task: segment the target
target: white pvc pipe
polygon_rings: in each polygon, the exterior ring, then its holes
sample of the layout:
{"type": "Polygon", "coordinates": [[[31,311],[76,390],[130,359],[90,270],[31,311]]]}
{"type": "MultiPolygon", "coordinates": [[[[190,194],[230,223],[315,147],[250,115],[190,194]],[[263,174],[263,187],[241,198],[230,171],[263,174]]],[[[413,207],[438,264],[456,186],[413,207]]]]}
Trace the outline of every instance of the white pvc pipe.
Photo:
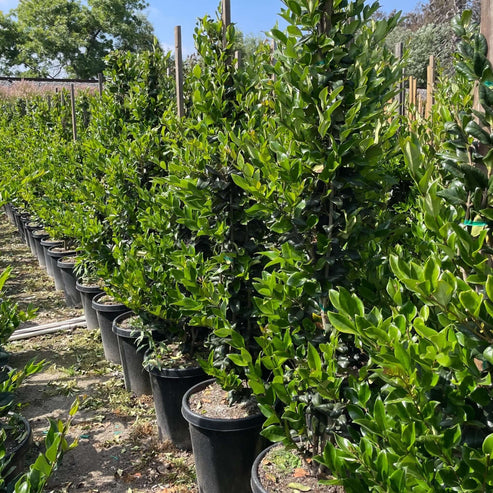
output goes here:
{"type": "Polygon", "coordinates": [[[80,327],[86,326],[86,322],[84,320],[83,322],[73,323],[62,325],[57,326],[40,330],[39,328],[31,332],[26,332],[19,334],[15,331],[13,335],[9,339],[9,341],[13,341],[30,338],[36,336],[49,334],[64,330],[71,330],[80,327]]]}
{"type": "Polygon", "coordinates": [[[58,321],[45,324],[36,326],[28,327],[22,329],[18,329],[14,332],[15,334],[22,333],[31,332],[35,330],[42,330],[67,324],[74,323],[84,322],[86,317],[82,316],[76,318],[70,319],[63,321],[58,321]]]}

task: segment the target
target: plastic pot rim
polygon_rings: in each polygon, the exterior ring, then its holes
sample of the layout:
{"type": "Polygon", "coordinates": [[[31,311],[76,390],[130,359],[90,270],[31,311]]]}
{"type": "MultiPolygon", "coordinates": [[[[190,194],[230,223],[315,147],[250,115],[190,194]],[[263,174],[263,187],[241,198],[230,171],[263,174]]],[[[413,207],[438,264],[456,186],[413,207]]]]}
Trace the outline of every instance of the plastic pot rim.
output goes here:
{"type": "Polygon", "coordinates": [[[197,414],[190,409],[188,402],[191,395],[200,391],[215,381],[215,379],[210,379],[199,383],[188,390],[184,395],[182,401],[182,414],[186,421],[193,426],[211,431],[221,431],[225,432],[244,431],[261,426],[265,419],[264,415],[260,413],[247,417],[235,419],[212,418],[197,414]]]}
{"type": "Polygon", "coordinates": [[[55,246],[54,247],[50,247],[47,251],[48,255],[51,257],[55,258],[59,258],[65,256],[75,255],[77,251],[73,250],[65,250],[61,252],[58,251],[54,251],[53,248],[59,248],[55,246]]]}
{"type": "Polygon", "coordinates": [[[86,293],[90,293],[90,294],[94,293],[97,294],[105,292],[98,286],[91,285],[87,285],[81,284],[78,279],[76,282],[76,289],[81,292],[86,293]]]}
{"type": "Polygon", "coordinates": [[[136,339],[140,336],[132,329],[127,329],[118,325],[123,321],[132,316],[137,315],[131,310],[129,310],[119,315],[113,320],[112,325],[112,332],[121,337],[131,339],[136,339]]]}
{"type": "Polygon", "coordinates": [[[93,298],[92,303],[92,308],[98,311],[105,312],[120,312],[123,310],[127,310],[127,308],[124,304],[120,303],[109,304],[99,303],[99,299],[106,294],[104,291],[98,294],[93,298]]]}
{"type": "Polygon", "coordinates": [[[36,230],[32,231],[32,237],[37,240],[40,240],[41,242],[41,239],[47,238],[49,237],[49,233],[48,233],[41,229],[42,230],[36,230]],[[43,233],[40,232],[43,231],[43,233]]]}
{"type": "Polygon", "coordinates": [[[74,268],[75,264],[75,262],[65,262],[64,263],[63,258],[67,257],[71,257],[71,255],[64,255],[64,256],[57,259],[57,267],[61,269],[64,269],[69,270],[74,268]]]}
{"type": "Polygon", "coordinates": [[[150,374],[157,377],[165,378],[169,379],[190,378],[195,378],[201,375],[205,375],[204,370],[200,366],[196,366],[188,368],[159,368],[147,365],[143,368],[150,374]]]}

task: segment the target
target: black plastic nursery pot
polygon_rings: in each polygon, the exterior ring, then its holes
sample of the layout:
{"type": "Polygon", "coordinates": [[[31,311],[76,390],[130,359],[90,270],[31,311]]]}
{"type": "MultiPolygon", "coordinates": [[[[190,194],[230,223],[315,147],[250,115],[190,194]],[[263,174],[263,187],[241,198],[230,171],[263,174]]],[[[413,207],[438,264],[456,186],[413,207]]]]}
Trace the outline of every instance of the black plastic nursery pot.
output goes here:
{"type": "Polygon", "coordinates": [[[134,332],[131,328],[122,327],[122,324],[125,320],[135,315],[133,311],[128,311],[114,318],[112,326],[112,331],[117,337],[121,362],[123,370],[125,387],[127,391],[131,391],[137,395],[151,394],[152,392],[149,374],[144,370],[143,363],[146,347],[139,348],[137,341],[139,334],[134,332]]]}
{"type": "Polygon", "coordinates": [[[265,418],[261,413],[249,417],[238,419],[228,419],[210,418],[197,414],[190,409],[189,402],[190,396],[206,388],[213,380],[208,380],[194,386],[185,393],[182,402],[182,412],[184,417],[189,423],[191,439],[199,489],[199,493],[251,493],[250,479],[252,463],[264,447],[264,439],[259,435],[265,418]]]}
{"type": "Polygon", "coordinates": [[[92,308],[97,312],[98,325],[100,329],[104,353],[106,360],[116,363],[121,364],[121,360],[117,336],[112,330],[112,325],[115,318],[123,313],[128,311],[128,309],[124,304],[115,302],[107,303],[100,301],[107,294],[103,292],[95,296],[92,301],[92,308]]]}
{"type": "Polygon", "coordinates": [[[26,224],[30,221],[30,214],[26,212],[20,212],[18,216],[18,228],[22,241],[29,245],[28,243],[27,236],[26,224]]]}
{"type": "Polygon", "coordinates": [[[252,493],[270,493],[263,486],[260,479],[259,474],[259,467],[265,456],[271,448],[279,444],[273,444],[267,448],[262,451],[256,458],[253,464],[251,472],[251,487],[252,493]]]}
{"type": "Polygon", "coordinates": [[[48,249],[47,254],[48,254],[47,259],[51,264],[55,285],[55,289],[58,291],[64,291],[64,283],[62,275],[57,265],[59,259],[65,256],[72,256],[76,254],[76,250],[67,250],[62,247],[64,246],[56,246],[48,249]]]}
{"type": "Polygon", "coordinates": [[[82,304],[80,292],[76,288],[76,276],[74,272],[75,261],[70,260],[74,257],[62,257],[57,260],[57,266],[60,272],[62,278],[64,295],[67,306],[72,307],[81,308],[82,304]]]}
{"type": "Polygon", "coordinates": [[[76,281],[76,288],[80,295],[85,318],[86,320],[86,327],[89,329],[95,329],[99,328],[98,319],[96,310],[92,306],[92,301],[95,296],[102,293],[103,291],[99,286],[93,285],[86,285],[80,282],[81,281],[76,281]]]}
{"type": "Polygon", "coordinates": [[[13,414],[16,420],[23,428],[22,439],[7,453],[5,458],[8,463],[7,470],[13,468],[4,479],[6,484],[13,481],[18,476],[24,472],[25,460],[27,453],[28,453],[32,443],[32,429],[28,420],[23,416],[19,414],[13,414]]]}
{"type": "Polygon", "coordinates": [[[14,225],[15,223],[14,210],[12,204],[8,203],[4,205],[4,210],[7,216],[9,222],[14,225]]]}
{"type": "Polygon", "coordinates": [[[23,242],[24,241],[25,241],[23,228],[24,228],[21,218],[21,217],[25,216],[29,221],[29,214],[15,207],[13,207],[13,209],[14,223],[23,242]]]}
{"type": "Polygon", "coordinates": [[[41,229],[32,232],[31,234],[36,256],[38,260],[39,267],[46,269],[46,261],[43,247],[41,245],[41,240],[48,239],[49,235],[45,230],[41,229]]]}
{"type": "Polygon", "coordinates": [[[188,421],[184,417],[181,410],[183,397],[187,391],[197,384],[208,378],[204,371],[199,367],[186,368],[182,369],[174,368],[162,369],[151,367],[145,367],[149,373],[157,421],[159,438],[163,440],[169,439],[177,447],[184,450],[192,450],[192,445],[188,421]]]}
{"type": "Polygon", "coordinates": [[[25,231],[25,236],[26,242],[30,249],[33,256],[37,255],[35,243],[33,237],[34,232],[40,230],[42,230],[42,226],[39,224],[35,222],[27,222],[24,227],[25,231]]]}
{"type": "Polygon", "coordinates": [[[48,256],[47,252],[49,248],[56,247],[63,247],[63,241],[59,240],[54,240],[49,238],[45,238],[40,240],[40,244],[43,250],[43,254],[45,259],[45,264],[47,273],[50,277],[54,278],[54,268],[53,264],[48,256]]]}

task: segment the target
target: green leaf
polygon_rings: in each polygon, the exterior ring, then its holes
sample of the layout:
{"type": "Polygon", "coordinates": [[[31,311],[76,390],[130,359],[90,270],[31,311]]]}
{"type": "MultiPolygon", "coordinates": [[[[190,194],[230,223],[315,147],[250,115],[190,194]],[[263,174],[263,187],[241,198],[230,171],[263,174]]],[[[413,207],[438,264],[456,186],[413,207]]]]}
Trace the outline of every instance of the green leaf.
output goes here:
{"type": "Polygon", "coordinates": [[[402,365],[405,370],[409,374],[413,372],[414,368],[412,368],[412,360],[407,349],[399,342],[397,340],[394,344],[394,354],[397,359],[402,365]]]}
{"type": "Polygon", "coordinates": [[[202,70],[199,64],[197,62],[193,68],[192,72],[194,76],[195,77],[199,79],[202,75],[202,70]]]}
{"type": "Polygon", "coordinates": [[[482,450],[484,454],[491,455],[493,452],[493,433],[487,436],[483,442],[482,446],[482,450]]]}
{"type": "Polygon", "coordinates": [[[351,320],[344,316],[338,313],[328,312],[328,317],[331,324],[333,325],[335,329],[343,333],[358,335],[358,331],[356,330],[354,325],[351,320]]]}
{"type": "Polygon", "coordinates": [[[488,346],[483,352],[483,356],[486,361],[492,365],[493,365],[493,346],[488,346]]]}
{"type": "Polygon", "coordinates": [[[300,272],[294,272],[288,279],[287,284],[288,286],[297,287],[301,287],[306,281],[306,276],[304,273],[300,272]]]}
{"type": "Polygon", "coordinates": [[[307,359],[309,367],[312,371],[316,371],[320,372],[322,368],[322,362],[321,358],[319,354],[315,348],[311,343],[308,343],[308,352],[307,359]]]}
{"type": "Polygon", "coordinates": [[[459,294],[459,299],[462,305],[467,311],[471,313],[475,316],[478,316],[481,307],[482,301],[482,296],[474,291],[473,290],[469,290],[463,292],[459,294]]]}
{"type": "Polygon", "coordinates": [[[271,32],[274,38],[282,42],[282,44],[286,45],[287,43],[287,36],[281,31],[277,29],[272,29],[271,32]]]}
{"type": "Polygon", "coordinates": [[[280,426],[274,425],[270,425],[272,426],[268,426],[262,430],[261,434],[270,441],[274,443],[277,442],[281,441],[286,438],[286,435],[284,430],[285,429],[280,426]]]}
{"type": "Polygon", "coordinates": [[[485,290],[489,300],[493,302],[493,275],[488,275],[485,285],[485,290]]]}

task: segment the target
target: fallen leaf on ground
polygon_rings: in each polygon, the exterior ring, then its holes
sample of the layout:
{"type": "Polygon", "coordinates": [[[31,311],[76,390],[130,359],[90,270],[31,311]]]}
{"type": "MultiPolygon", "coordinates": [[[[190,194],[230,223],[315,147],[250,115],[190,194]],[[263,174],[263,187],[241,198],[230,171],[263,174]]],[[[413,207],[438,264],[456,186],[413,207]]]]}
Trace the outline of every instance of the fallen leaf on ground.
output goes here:
{"type": "Polygon", "coordinates": [[[288,486],[291,489],[303,492],[307,492],[312,491],[311,488],[311,487],[303,485],[299,483],[289,483],[288,486]]]}

